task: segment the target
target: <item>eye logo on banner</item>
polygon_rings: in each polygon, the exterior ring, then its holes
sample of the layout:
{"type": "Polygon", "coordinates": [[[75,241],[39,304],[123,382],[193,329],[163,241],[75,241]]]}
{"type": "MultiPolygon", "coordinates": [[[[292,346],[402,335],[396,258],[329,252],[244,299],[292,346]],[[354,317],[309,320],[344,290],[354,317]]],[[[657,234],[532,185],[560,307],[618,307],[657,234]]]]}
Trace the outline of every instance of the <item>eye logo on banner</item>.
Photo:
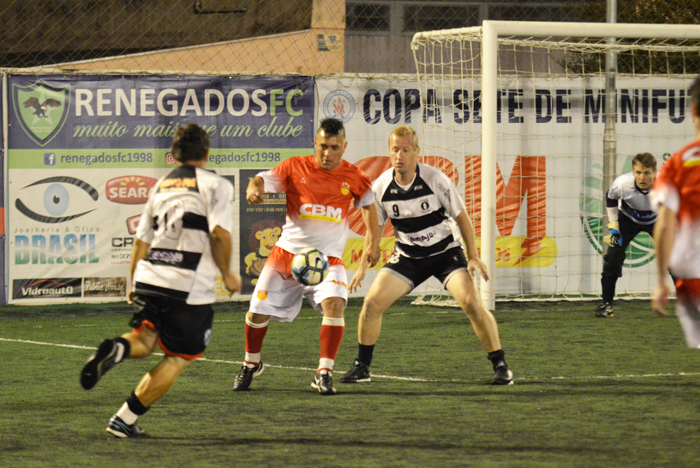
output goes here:
{"type": "Polygon", "coordinates": [[[74,214],[66,214],[71,205],[84,207],[89,201],[85,194],[95,202],[99,196],[97,190],[82,180],[71,177],[58,176],[40,180],[24,187],[19,190],[26,190],[27,197],[24,199],[31,204],[40,199],[43,203],[43,207],[33,206],[34,210],[28,206],[19,197],[15,201],[15,207],[24,215],[36,221],[49,224],[62,223],[77,218],[94,211],[94,209],[74,214]],[[31,188],[45,184],[49,184],[43,193],[31,193],[36,190],[31,188]],[[75,200],[82,197],[86,200],[75,200]],[[42,208],[45,214],[39,213],[42,208]]]}
{"type": "Polygon", "coordinates": [[[59,133],[67,119],[70,105],[70,85],[62,87],[47,84],[42,79],[29,86],[12,85],[12,97],[15,114],[20,125],[26,134],[36,143],[41,146],[45,146],[59,133]]]}
{"type": "Polygon", "coordinates": [[[323,109],[325,116],[329,118],[336,118],[341,120],[345,123],[348,123],[354,115],[356,106],[352,95],[346,91],[342,90],[334,90],[329,93],[324,100],[323,109]]]}

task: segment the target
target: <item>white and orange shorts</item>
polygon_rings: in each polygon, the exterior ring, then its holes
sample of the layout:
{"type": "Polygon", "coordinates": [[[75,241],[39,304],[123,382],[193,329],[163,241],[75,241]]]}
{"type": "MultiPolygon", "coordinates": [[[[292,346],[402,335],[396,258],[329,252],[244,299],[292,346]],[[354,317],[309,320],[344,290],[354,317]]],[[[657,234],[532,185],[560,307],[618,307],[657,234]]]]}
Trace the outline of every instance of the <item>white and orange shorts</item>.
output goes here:
{"type": "Polygon", "coordinates": [[[252,297],[249,310],[254,313],[270,316],[273,320],[281,322],[292,322],[301,309],[303,298],[307,299],[315,310],[322,313],[321,302],[329,297],[341,297],[347,304],[348,292],[347,274],[342,259],[335,257],[329,257],[330,268],[327,276],[324,281],[314,286],[304,286],[297,282],[291,274],[291,261],[294,254],[276,246],[267,259],[260,275],[252,297]]]}
{"type": "Polygon", "coordinates": [[[700,279],[679,279],[675,282],[677,294],[677,301],[676,306],[678,319],[681,324],[687,344],[689,348],[700,348],[700,279]]]}

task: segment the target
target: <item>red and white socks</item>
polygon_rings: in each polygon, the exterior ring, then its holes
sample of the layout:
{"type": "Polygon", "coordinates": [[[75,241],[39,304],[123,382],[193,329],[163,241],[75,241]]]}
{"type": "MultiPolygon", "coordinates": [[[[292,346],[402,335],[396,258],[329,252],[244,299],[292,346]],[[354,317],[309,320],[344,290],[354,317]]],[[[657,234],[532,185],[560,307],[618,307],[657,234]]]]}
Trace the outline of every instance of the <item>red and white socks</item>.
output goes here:
{"type": "Polygon", "coordinates": [[[334,362],[344,335],[345,325],[344,317],[335,318],[323,317],[320,335],[320,356],[319,365],[317,373],[332,372],[334,362]]]}
{"type": "Polygon", "coordinates": [[[260,355],[264,338],[268,329],[269,320],[261,324],[256,324],[250,321],[246,317],[245,326],[245,338],[246,342],[245,365],[251,368],[255,367],[259,364],[261,359],[260,355]]]}

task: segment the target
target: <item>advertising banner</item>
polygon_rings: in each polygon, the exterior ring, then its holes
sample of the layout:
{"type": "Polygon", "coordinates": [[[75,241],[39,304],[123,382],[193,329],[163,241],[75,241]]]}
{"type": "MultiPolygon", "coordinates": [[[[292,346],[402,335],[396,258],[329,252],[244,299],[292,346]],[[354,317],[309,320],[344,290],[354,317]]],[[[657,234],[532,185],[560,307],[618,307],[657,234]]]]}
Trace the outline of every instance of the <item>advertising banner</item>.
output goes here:
{"type": "Polygon", "coordinates": [[[246,189],[249,180],[254,178],[259,171],[255,170],[240,170],[241,183],[240,187],[240,236],[241,242],[240,269],[243,285],[241,294],[252,294],[265,262],[282,232],[282,228],[285,223],[286,207],[286,197],[284,193],[270,193],[264,194],[264,203],[259,205],[250,205],[246,200],[246,189]]]}
{"type": "MultiPolygon", "coordinates": [[[[6,240],[5,229],[5,201],[4,197],[5,189],[5,164],[6,160],[5,147],[5,136],[4,129],[7,127],[3,117],[0,127],[0,188],[3,195],[0,199],[0,243],[3,247],[0,251],[0,265],[4,265],[0,270],[0,284],[5,285],[7,284],[5,276],[6,269],[4,268],[5,264],[5,244],[6,240]]],[[[7,304],[6,290],[3,286],[0,290],[0,304],[7,304]]],[[[4,108],[4,96],[0,91],[0,109],[4,108]]],[[[4,83],[7,75],[0,73],[0,84],[4,83]]]]}
{"type": "MultiPolygon", "coordinates": [[[[496,296],[583,296],[600,294],[604,200],[605,190],[602,181],[605,96],[603,80],[590,79],[505,79],[499,84],[498,97],[497,193],[496,296]]],[[[393,128],[404,124],[415,128],[420,138],[421,154],[419,161],[442,168],[464,195],[467,211],[474,222],[478,241],[481,233],[481,90],[478,81],[450,81],[445,88],[421,90],[414,76],[390,78],[318,78],[318,118],[335,116],[345,121],[349,143],[345,158],[363,168],[372,180],[389,167],[388,138],[393,128]]],[[[655,78],[618,78],[616,134],[618,155],[616,176],[632,170],[631,159],[636,153],[649,152],[656,157],[659,168],[665,159],[695,138],[688,106],[687,90],[692,81],[655,78]]],[[[648,293],[653,287],[653,241],[647,234],[640,234],[629,248],[623,277],[618,283],[618,291],[631,294],[648,293]]],[[[360,222],[351,223],[353,233],[346,247],[344,259],[349,269],[356,270],[362,247],[363,228],[360,222]]],[[[382,243],[382,260],[387,261],[393,247],[393,232],[387,226],[382,243]]],[[[373,277],[369,273],[359,294],[365,294],[373,277]]],[[[430,286],[439,292],[440,284],[430,286]]]]}
{"type": "MultiPolygon", "coordinates": [[[[345,125],[348,145],[343,158],[358,166],[373,180],[390,167],[388,148],[388,138],[392,129],[401,124],[412,126],[420,135],[421,129],[420,91],[415,76],[403,75],[394,79],[388,78],[369,79],[351,78],[317,78],[316,83],[318,95],[317,119],[332,117],[342,119],[345,125]]],[[[344,251],[343,260],[348,270],[348,279],[352,279],[352,274],[357,270],[363,251],[364,224],[359,210],[351,209],[349,219],[351,232],[344,251]]],[[[353,296],[364,296],[368,291],[377,270],[387,262],[392,254],[394,245],[393,229],[388,222],[383,232],[380,244],[381,254],[379,265],[368,271],[362,286],[353,296]]]]}
{"type": "MultiPolygon", "coordinates": [[[[129,288],[129,259],[139,218],[151,188],[176,165],[169,151],[175,129],[193,121],[206,129],[212,140],[207,167],[230,180],[238,193],[243,183],[238,171],[242,169],[259,170],[271,167],[292,156],[311,153],[313,145],[314,80],[308,77],[50,76],[9,76],[8,88],[9,100],[8,170],[9,188],[9,302],[123,300],[129,288]]],[[[246,254],[236,250],[231,265],[238,265],[246,254]]],[[[243,247],[239,232],[233,232],[235,245],[243,247]]],[[[235,226],[239,219],[238,198],[234,207],[235,226]]]]}

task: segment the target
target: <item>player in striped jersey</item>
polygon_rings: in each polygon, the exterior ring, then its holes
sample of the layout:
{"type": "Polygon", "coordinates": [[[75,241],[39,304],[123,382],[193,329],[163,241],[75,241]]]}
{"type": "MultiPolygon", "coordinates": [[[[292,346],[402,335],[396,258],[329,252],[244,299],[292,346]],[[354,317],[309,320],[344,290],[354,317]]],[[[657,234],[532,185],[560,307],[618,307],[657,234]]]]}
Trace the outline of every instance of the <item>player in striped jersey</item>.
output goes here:
{"type": "Polygon", "coordinates": [[[209,135],[195,123],[176,129],[172,150],[179,167],[158,181],[150,196],[140,220],[131,257],[131,275],[133,286],[127,301],[136,305],[137,310],[130,323],[134,330],[117,338],[104,340],[81,371],[81,386],[90,390],[110,368],[128,358],[144,358],[150,356],[158,344],[165,354],[163,360],[142,378],[135,390],[109,422],[107,431],[119,438],[141,435],[143,431],[135,422],[172,386],[183,371],[202,355],[211,338],[213,311],[211,304],[215,301],[214,281],[217,271],[221,272],[225,288],[233,293],[241,290],[241,278],[229,270],[232,250],[231,233],[233,226],[233,188],[230,182],[204,169],[209,153],[209,135]]]}
{"type": "Polygon", "coordinates": [[[606,204],[609,221],[608,226],[609,232],[603,239],[608,248],[603,258],[604,262],[601,278],[602,292],[602,302],[595,311],[595,316],[605,318],[613,316],[613,302],[617,280],[621,276],[627,247],[639,233],[646,232],[652,236],[657,214],[652,210],[649,192],[653,184],[656,173],[656,160],[651,153],[641,153],[634,156],[633,161],[633,171],[618,177],[613,183],[606,195],[606,204]]]}
{"type": "Polygon", "coordinates": [[[657,259],[657,284],[652,301],[653,310],[662,315],[666,315],[665,307],[668,301],[669,291],[666,274],[669,269],[676,279],[675,283],[677,295],[676,314],[681,324],[688,348],[700,349],[700,244],[698,240],[700,236],[700,77],[694,81],[689,91],[691,98],[691,113],[696,132],[695,140],[670,158],[662,167],[650,195],[654,207],[658,213],[658,219],[654,231],[657,259]]]}
{"type": "MultiPolygon", "coordinates": [[[[409,127],[401,126],[393,130],[388,141],[392,168],[383,173],[373,184],[380,225],[384,225],[390,218],[395,232],[395,250],[390,260],[379,272],[364,300],[358,324],[359,351],[354,367],[341,378],[342,383],[369,382],[373,352],[380,333],[383,313],[398,299],[432,276],[438,278],[453,296],[467,315],[477,336],[487,352],[495,373],[491,380],[494,385],[513,384],[513,376],[505,361],[495,318],[485,307],[478,294],[473,276],[476,272],[485,280],[489,279],[485,264],[480,260],[476,246],[474,230],[462,199],[447,176],[437,169],[417,162],[419,150],[417,133],[409,127]],[[459,239],[454,237],[448,221],[450,217],[456,222],[466,246],[466,257],[459,239]]],[[[351,292],[359,287],[369,265],[364,260],[350,285],[351,292]]]]}
{"type": "Polygon", "coordinates": [[[264,366],[260,355],[270,319],[282,322],[291,322],[299,312],[305,296],[315,309],[323,314],[320,336],[320,357],[317,372],[310,385],[324,395],[334,395],[336,391],[332,381],[333,366],[344,332],[345,324],[343,314],[347,302],[348,288],[347,274],[341,258],[349,232],[348,215],[351,204],[361,211],[367,230],[365,260],[372,265],[378,262],[380,233],[370,180],[360,169],[342,159],[347,144],[343,122],[336,119],[323,119],[314,139],[315,154],[288,159],[269,171],[262,172],[250,181],[246,195],[250,204],[262,204],[264,192],[286,192],[287,208],[286,220],[281,237],[266,261],[255,288],[245,323],[246,346],[244,363],[233,384],[234,391],[248,391],[253,378],[263,373],[264,366]],[[314,286],[301,286],[291,275],[291,261],[295,253],[307,247],[317,248],[329,257],[330,269],[325,280],[314,286]]]}

